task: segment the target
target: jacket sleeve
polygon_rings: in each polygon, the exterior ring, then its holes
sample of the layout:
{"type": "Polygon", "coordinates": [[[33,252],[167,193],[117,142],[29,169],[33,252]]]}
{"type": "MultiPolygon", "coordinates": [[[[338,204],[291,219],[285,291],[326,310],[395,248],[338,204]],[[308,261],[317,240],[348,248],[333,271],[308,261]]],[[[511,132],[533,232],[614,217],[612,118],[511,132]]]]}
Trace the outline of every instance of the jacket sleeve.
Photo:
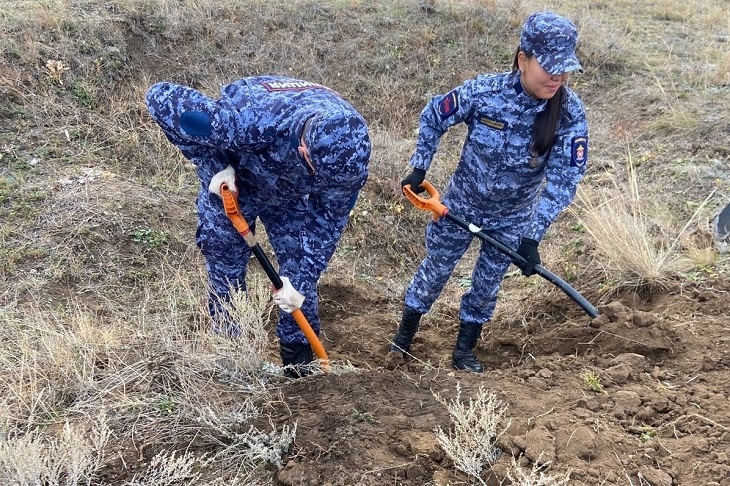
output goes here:
{"type": "Polygon", "coordinates": [[[588,129],[585,111],[581,102],[571,93],[572,101],[569,105],[567,120],[560,129],[556,137],[556,141],[549,159],[546,174],[546,183],[543,188],[534,216],[524,236],[539,241],[543,238],[549,227],[561,212],[570,205],[574,198],[577,188],[585,173],[588,159],[588,129]]]}
{"type": "Polygon", "coordinates": [[[191,88],[167,82],[160,82],[151,86],[146,93],[145,102],[150,116],[159,125],[169,142],[176,146],[182,154],[196,166],[202,183],[206,187],[212,175],[226,168],[230,161],[224,146],[214,143],[213,136],[219,136],[219,132],[231,128],[223,126],[217,113],[217,103],[198,91],[191,88]]]}
{"type": "Polygon", "coordinates": [[[411,157],[410,164],[413,168],[428,170],[438,147],[441,137],[450,127],[465,121],[470,117],[473,103],[472,101],[474,84],[475,80],[470,80],[446,94],[434,96],[426,105],[419,116],[419,126],[415,152],[411,157]]]}

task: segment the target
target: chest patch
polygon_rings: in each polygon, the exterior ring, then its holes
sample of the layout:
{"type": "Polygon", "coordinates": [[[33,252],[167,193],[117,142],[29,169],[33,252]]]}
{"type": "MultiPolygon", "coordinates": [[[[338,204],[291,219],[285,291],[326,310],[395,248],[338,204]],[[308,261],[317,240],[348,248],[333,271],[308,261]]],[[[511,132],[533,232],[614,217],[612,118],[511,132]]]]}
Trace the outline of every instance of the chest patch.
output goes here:
{"type": "Polygon", "coordinates": [[[480,123],[490,128],[497,130],[504,130],[505,126],[506,126],[505,122],[493,119],[486,117],[482,116],[478,119],[480,123]]]}
{"type": "Polygon", "coordinates": [[[273,81],[269,82],[263,82],[260,84],[270,92],[281,91],[299,91],[308,89],[321,88],[327,89],[325,86],[307,81],[273,81]]]}
{"type": "Polygon", "coordinates": [[[457,111],[459,106],[458,101],[458,97],[455,91],[450,92],[442,97],[438,104],[438,110],[439,116],[443,119],[447,118],[452,115],[457,111]]]}
{"type": "Polygon", "coordinates": [[[588,136],[579,136],[572,139],[571,148],[571,166],[582,167],[586,164],[587,159],[588,155],[588,136]]]}

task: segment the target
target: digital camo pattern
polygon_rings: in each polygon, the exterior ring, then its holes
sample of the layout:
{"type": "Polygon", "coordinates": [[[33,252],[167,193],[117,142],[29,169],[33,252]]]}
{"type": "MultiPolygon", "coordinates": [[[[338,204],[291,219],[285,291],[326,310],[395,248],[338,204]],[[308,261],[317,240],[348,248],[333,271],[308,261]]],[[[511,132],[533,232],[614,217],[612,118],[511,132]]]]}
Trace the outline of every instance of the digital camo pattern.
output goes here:
{"type": "Polygon", "coordinates": [[[578,32],[573,22],[559,15],[549,12],[539,12],[528,16],[523,25],[520,40],[520,46],[523,51],[535,55],[539,64],[549,73],[555,75],[582,69],[575,53],[578,37],[578,32]]]}
{"type": "MultiPolygon", "coordinates": [[[[302,310],[316,334],[320,327],[318,313],[316,285],[336,248],[359,192],[367,180],[370,143],[366,122],[350,104],[329,88],[306,81],[274,76],[243,78],[223,87],[220,99],[212,99],[194,89],[169,83],[157,83],[149,89],[146,99],[148,110],[170,141],[196,166],[201,185],[197,201],[199,220],[196,241],[205,257],[211,291],[209,305],[217,331],[234,336],[240,331],[222,309],[221,302],[228,301],[230,288],[244,289],[250,250],[225,215],[220,198],[207,192],[211,178],[229,165],[235,167],[239,206],[253,229],[258,218],[263,225],[274,250],[280,275],[289,277],[294,288],[306,297],[302,310]],[[305,121],[315,116],[306,140],[311,146],[314,174],[296,149],[305,121]]],[[[277,332],[282,342],[308,342],[289,314],[281,312],[277,332]]]]}
{"type": "MultiPolygon", "coordinates": [[[[587,157],[587,124],[583,104],[572,91],[568,90],[554,145],[548,154],[541,156],[531,154],[532,131],[536,116],[545,108],[546,102],[533,99],[522,89],[518,72],[491,75],[483,75],[466,82],[448,94],[434,97],[421,112],[416,150],[411,159],[411,166],[425,170],[429,168],[441,137],[453,124],[466,123],[468,131],[458,166],[447,186],[442,201],[452,213],[482,228],[484,232],[516,249],[522,236],[540,241],[555,218],[573,200],[577,186],[585,173],[587,157]],[[574,150],[573,145],[578,140],[586,141],[582,151],[574,150]],[[581,154],[581,160],[575,159],[577,153],[581,154]]],[[[406,293],[405,304],[422,313],[427,312],[441,292],[456,264],[473,238],[472,234],[445,220],[430,222],[426,232],[427,255],[414,276],[406,293]]],[[[466,323],[481,323],[491,319],[499,286],[509,263],[509,259],[483,242],[472,276],[472,287],[463,295],[459,318],[466,323]]]]}

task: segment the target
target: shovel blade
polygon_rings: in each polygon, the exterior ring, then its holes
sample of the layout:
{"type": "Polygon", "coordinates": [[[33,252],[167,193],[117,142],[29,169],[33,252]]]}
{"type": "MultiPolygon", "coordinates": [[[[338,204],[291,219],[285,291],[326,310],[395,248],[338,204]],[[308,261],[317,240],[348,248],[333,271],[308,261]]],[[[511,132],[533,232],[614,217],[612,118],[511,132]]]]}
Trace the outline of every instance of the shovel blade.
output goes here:
{"type": "Polygon", "coordinates": [[[715,217],[713,228],[714,230],[714,238],[717,249],[721,252],[728,252],[730,245],[730,203],[715,217]]]}

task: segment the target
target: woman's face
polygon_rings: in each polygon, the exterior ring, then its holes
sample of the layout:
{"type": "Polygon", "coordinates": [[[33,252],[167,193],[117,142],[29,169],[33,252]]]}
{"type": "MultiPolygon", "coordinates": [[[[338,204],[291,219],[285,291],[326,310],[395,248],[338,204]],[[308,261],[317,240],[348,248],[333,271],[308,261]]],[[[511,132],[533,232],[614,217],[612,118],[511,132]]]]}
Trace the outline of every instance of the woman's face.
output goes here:
{"type": "Polygon", "coordinates": [[[538,99],[550,99],[556,94],[561,85],[565,84],[570,77],[570,73],[565,73],[558,75],[552,75],[543,69],[535,57],[529,57],[522,52],[518,53],[518,65],[521,72],[521,80],[524,88],[531,97],[538,99]]]}

